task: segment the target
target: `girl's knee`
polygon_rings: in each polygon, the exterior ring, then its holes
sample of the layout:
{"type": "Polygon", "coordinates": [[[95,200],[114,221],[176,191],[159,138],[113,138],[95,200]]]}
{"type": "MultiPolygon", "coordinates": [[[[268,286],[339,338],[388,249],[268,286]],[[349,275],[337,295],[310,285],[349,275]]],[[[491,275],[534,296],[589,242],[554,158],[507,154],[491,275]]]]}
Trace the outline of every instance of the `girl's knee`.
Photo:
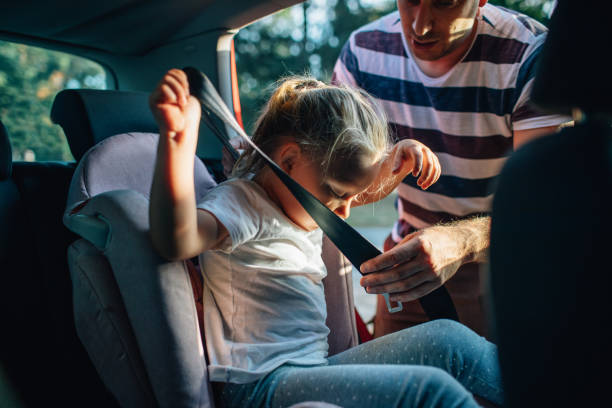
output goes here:
{"type": "Polygon", "coordinates": [[[428,322],[424,324],[429,325],[435,330],[439,330],[447,332],[456,332],[475,333],[470,329],[466,326],[454,320],[448,319],[439,319],[428,322]]]}
{"type": "Polygon", "coordinates": [[[448,319],[439,319],[428,322],[422,324],[405,330],[414,329],[423,341],[428,341],[432,344],[439,344],[460,343],[464,342],[471,343],[476,343],[480,342],[484,339],[466,326],[456,321],[448,319]]]}
{"type": "Polygon", "coordinates": [[[428,322],[402,331],[398,333],[398,340],[415,355],[420,356],[419,363],[431,365],[448,369],[461,366],[470,361],[477,360],[485,353],[490,352],[494,346],[467,327],[455,321],[446,319],[441,319],[428,322]]]}
{"type": "Polygon", "coordinates": [[[419,406],[478,406],[473,401],[473,397],[452,375],[441,369],[434,367],[419,367],[416,373],[418,377],[413,385],[414,388],[415,384],[418,395],[426,396],[427,401],[420,401],[419,406]]]}

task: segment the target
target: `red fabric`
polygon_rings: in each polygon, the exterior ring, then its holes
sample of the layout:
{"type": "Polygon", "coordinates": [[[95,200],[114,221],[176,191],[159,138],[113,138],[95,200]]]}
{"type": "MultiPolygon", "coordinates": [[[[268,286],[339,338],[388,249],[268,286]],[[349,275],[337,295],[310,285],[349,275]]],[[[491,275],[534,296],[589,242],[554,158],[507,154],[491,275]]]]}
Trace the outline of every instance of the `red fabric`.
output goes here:
{"type": "Polygon", "coordinates": [[[186,260],[185,264],[187,268],[194,296],[196,309],[197,310],[200,332],[203,344],[205,344],[204,330],[203,311],[203,278],[199,269],[199,267],[194,264],[192,260],[186,260]]]}
{"type": "Polygon", "coordinates": [[[357,330],[359,341],[360,344],[372,340],[373,338],[372,334],[368,331],[367,327],[357,310],[358,309],[355,309],[355,313],[357,330]]]}
{"type": "Polygon", "coordinates": [[[84,208],[89,201],[89,198],[78,205],[70,211],[70,215],[73,215],[77,213],[83,208],[84,208]]]}

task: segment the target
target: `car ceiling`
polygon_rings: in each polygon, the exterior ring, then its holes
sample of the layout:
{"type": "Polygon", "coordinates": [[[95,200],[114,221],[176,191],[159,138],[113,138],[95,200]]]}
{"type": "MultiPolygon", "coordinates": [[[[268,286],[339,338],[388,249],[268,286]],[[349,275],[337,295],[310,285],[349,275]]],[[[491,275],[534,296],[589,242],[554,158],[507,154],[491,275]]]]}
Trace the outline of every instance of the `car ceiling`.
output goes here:
{"type": "Polygon", "coordinates": [[[135,56],[144,55],[160,46],[211,31],[237,29],[257,19],[286,7],[302,2],[301,0],[127,0],[86,1],[80,0],[23,0],[19,1],[3,2],[0,14],[0,38],[35,44],[39,43],[66,48],[86,50],[117,55],[135,56]]]}

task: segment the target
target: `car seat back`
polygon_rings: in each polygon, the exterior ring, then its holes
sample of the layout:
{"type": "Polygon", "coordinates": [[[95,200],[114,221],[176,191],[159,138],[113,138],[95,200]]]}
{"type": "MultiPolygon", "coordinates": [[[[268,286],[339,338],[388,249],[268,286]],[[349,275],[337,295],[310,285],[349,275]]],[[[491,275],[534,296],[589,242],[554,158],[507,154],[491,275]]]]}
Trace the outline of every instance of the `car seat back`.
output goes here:
{"type": "Polygon", "coordinates": [[[69,147],[75,159],[79,161],[87,150],[99,142],[113,135],[134,131],[157,133],[158,128],[148,107],[147,93],[123,91],[119,93],[113,91],[86,89],[68,89],[58,93],[54,100],[51,111],[51,120],[62,127],[69,142],[69,147]]]}
{"type": "Polygon", "coordinates": [[[10,143],[4,127],[0,125],[0,319],[3,329],[0,339],[0,365],[4,366],[8,381],[14,385],[21,401],[27,406],[55,405],[104,407],[113,406],[113,398],[104,387],[77,336],[72,315],[71,286],[69,272],[65,254],[68,246],[77,237],[61,223],[68,187],[74,168],[73,163],[51,162],[12,162],[10,143]]]}
{"type": "Polygon", "coordinates": [[[491,234],[490,273],[493,313],[507,407],[566,406],[594,406],[608,397],[608,376],[602,376],[601,367],[607,367],[612,361],[609,345],[612,340],[611,331],[601,329],[611,325],[609,236],[612,225],[609,214],[612,203],[612,87],[607,65],[587,63],[601,53],[599,41],[612,35],[606,12],[587,8],[579,2],[559,1],[553,16],[534,85],[533,99],[541,108],[555,112],[581,111],[585,117],[575,116],[575,125],[527,144],[510,157],[500,175],[493,205],[491,234]]]}
{"type": "MultiPolygon", "coordinates": [[[[147,133],[128,133],[107,138],[88,151],[77,167],[68,197],[65,224],[90,242],[77,241],[68,252],[74,291],[74,305],[77,330],[103,380],[123,405],[136,406],[150,406],[152,400],[161,406],[207,406],[208,387],[205,362],[187,262],[168,262],[157,255],[148,236],[148,196],[155,157],[158,135],[147,133]],[[100,224],[105,232],[100,234],[100,224]]],[[[201,197],[215,184],[200,160],[195,161],[196,196],[201,197]]]]}
{"type": "MultiPolygon", "coordinates": [[[[112,136],[102,135],[104,139],[84,154],[75,172],[69,193],[64,221],[69,228],[86,238],[73,244],[68,253],[73,281],[76,325],[80,336],[106,385],[124,406],[150,406],[153,400],[158,406],[213,406],[213,398],[206,374],[206,363],[200,335],[188,262],[169,262],[156,255],[148,235],[148,196],[152,180],[158,134],[132,132],[112,136]]],[[[327,240],[323,250],[329,274],[324,283],[328,305],[330,355],[357,344],[352,291],[351,266],[327,240]]],[[[194,169],[197,199],[201,198],[215,183],[200,160],[196,158],[194,169]]],[[[128,103],[124,104],[121,92],[106,91],[105,103],[126,113],[134,102],[132,92],[128,103]]],[[[90,102],[86,93],[76,98],[64,98],[57,101],[80,101],[71,111],[77,111],[90,102]]],[[[82,135],[70,132],[71,126],[63,126],[69,141],[82,135]]],[[[141,94],[139,104],[146,104],[147,94],[141,94]]],[[[103,116],[104,120],[114,120],[107,111],[103,116]]],[[[98,91],[95,103],[103,103],[98,91]]],[[[95,117],[88,116],[88,121],[97,121],[95,117]]]]}

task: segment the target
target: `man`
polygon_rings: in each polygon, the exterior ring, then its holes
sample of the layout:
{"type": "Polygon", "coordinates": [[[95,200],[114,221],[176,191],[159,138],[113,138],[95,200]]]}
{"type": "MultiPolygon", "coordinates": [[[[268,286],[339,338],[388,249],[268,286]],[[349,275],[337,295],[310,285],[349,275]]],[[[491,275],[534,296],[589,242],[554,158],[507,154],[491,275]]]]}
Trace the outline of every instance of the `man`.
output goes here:
{"type": "Polygon", "coordinates": [[[385,110],[396,138],[415,138],[427,145],[438,155],[442,168],[442,175],[438,182],[426,191],[421,190],[409,176],[398,189],[398,220],[385,244],[385,253],[363,264],[360,269],[366,274],[360,281],[368,293],[391,293],[391,299],[405,303],[403,312],[390,315],[380,294],[375,321],[375,337],[426,321],[427,317],[416,300],[444,284],[450,293],[462,322],[484,336],[487,332],[483,308],[478,264],[485,261],[489,243],[490,211],[496,177],[510,152],[522,144],[540,135],[550,133],[569,118],[540,113],[528,103],[538,55],[545,38],[545,27],[524,15],[487,4],[487,0],[397,0],[398,10],[355,31],[343,49],[334,69],[333,82],[359,86],[373,95],[385,110]]]}

